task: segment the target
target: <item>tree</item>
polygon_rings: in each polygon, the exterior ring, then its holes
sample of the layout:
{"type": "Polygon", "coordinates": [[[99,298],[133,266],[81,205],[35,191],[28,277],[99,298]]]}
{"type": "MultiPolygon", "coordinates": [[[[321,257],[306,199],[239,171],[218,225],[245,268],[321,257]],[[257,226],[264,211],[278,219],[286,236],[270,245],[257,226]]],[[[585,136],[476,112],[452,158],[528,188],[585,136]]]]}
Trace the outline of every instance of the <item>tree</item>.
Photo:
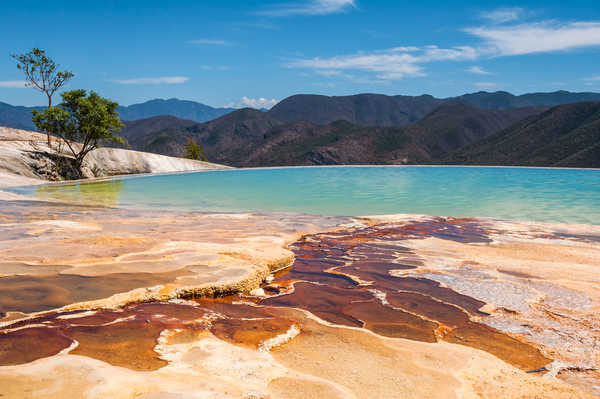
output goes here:
{"type": "Polygon", "coordinates": [[[204,148],[200,143],[200,145],[194,140],[188,137],[185,147],[185,152],[184,157],[189,159],[207,161],[207,159],[204,153],[204,148]]]}
{"type": "Polygon", "coordinates": [[[84,157],[91,151],[97,148],[103,142],[110,142],[127,144],[126,140],[113,134],[120,129],[123,125],[116,110],[118,106],[117,103],[104,98],[92,91],[87,95],[85,90],[75,90],[61,93],[63,103],[58,106],[54,106],[42,111],[33,111],[33,121],[40,130],[44,130],[55,135],[63,140],[71,152],[74,158],[74,167],[80,172],[84,157]]]}
{"type": "MultiPolygon", "coordinates": [[[[17,55],[11,55],[17,62],[17,68],[24,72],[26,80],[26,86],[31,87],[46,94],[48,101],[48,107],[52,107],[52,97],[56,91],[65,85],[68,80],[75,76],[73,73],[68,71],[58,71],[59,67],[53,60],[46,56],[45,51],[35,48],[28,53],[17,55]]],[[[46,130],[49,147],[51,145],[50,138],[50,132],[46,130]]]]}

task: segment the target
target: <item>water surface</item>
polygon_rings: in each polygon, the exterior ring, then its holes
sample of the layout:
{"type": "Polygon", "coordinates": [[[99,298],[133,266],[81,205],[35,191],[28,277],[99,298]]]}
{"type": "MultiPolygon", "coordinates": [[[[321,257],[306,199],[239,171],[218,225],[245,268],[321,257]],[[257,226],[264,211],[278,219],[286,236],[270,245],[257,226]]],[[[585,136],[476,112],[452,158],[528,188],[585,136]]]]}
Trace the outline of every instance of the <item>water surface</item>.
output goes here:
{"type": "Polygon", "coordinates": [[[88,201],[116,206],[203,211],[264,212],[291,212],[342,216],[411,213],[462,217],[471,216],[572,223],[600,224],[600,170],[548,169],[536,168],[446,167],[300,167],[292,168],[239,169],[176,174],[129,177],[100,182],[18,188],[16,192],[72,201],[88,201]]]}

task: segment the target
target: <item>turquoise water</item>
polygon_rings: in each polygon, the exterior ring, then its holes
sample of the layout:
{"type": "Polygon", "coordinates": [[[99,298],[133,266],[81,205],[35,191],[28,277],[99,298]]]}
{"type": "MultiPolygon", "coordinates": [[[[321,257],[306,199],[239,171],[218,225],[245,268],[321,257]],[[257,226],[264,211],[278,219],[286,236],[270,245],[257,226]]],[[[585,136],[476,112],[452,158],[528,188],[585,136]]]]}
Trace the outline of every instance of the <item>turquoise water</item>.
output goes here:
{"type": "Polygon", "coordinates": [[[461,217],[474,216],[524,220],[575,223],[600,224],[600,170],[457,167],[304,167],[297,168],[247,169],[133,177],[91,183],[19,188],[18,192],[62,199],[100,202],[108,205],[133,206],[160,209],[179,209],[203,211],[220,211],[291,212],[346,216],[404,213],[412,213],[461,217]]]}

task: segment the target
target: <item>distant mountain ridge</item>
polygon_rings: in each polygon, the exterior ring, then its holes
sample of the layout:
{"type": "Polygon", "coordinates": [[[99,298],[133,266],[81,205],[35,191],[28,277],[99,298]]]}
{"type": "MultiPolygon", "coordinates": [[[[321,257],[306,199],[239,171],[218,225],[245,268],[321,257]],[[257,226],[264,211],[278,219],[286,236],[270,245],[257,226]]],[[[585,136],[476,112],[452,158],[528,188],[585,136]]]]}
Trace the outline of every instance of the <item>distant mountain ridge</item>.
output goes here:
{"type": "MultiPolygon", "coordinates": [[[[212,120],[235,110],[234,108],[215,108],[198,102],[182,100],[173,98],[168,100],[160,99],[155,99],[143,103],[126,106],[119,106],[118,111],[122,120],[127,121],[150,118],[155,116],[170,115],[180,119],[202,122],[212,120]]],[[[39,110],[46,107],[34,107],[14,106],[0,102],[0,126],[29,130],[35,130],[35,126],[31,120],[31,111],[35,109],[39,110]]]]}
{"type": "MultiPolygon", "coordinates": [[[[283,100],[267,112],[274,118],[283,122],[292,122],[303,121],[324,125],[340,120],[344,120],[362,126],[407,126],[421,119],[442,104],[466,104],[481,108],[495,110],[505,110],[528,107],[552,106],[583,101],[600,101],[600,93],[575,93],[564,91],[559,91],[548,93],[533,93],[516,96],[506,92],[482,92],[441,99],[429,95],[413,96],[390,96],[379,94],[361,94],[349,96],[294,95],[283,100]]],[[[122,120],[129,121],[165,115],[170,115],[180,119],[204,122],[216,119],[236,110],[232,108],[216,108],[196,102],[176,99],[155,99],[143,103],[118,107],[122,120]]],[[[31,120],[31,109],[39,109],[43,107],[20,107],[0,102],[0,125],[31,130],[35,128],[31,120]]]]}
{"type": "MultiPolygon", "coordinates": [[[[370,94],[336,97],[313,95],[297,95],[287,98],[267,112],[248,108],[235,110],[215,109],[200,104],[178,100],[155,100],[120,109],[123,116],[132,118],[163,112],[168,114],[127,121],[121,135],[127,139],[133,149],[173,156],[183,156],[187,140],[193,139],[202,145],[209,160],[233,166],[319,165],[326,164],[430,164],[434,163],[551,166],[600,167],[600,93],[572,93],[560,91],[552,93],[534,93],[517,96],[504,92],[480,92],[447,99],[438,99],[426,95],[417,97],[370,94]],[[169,114],[174,112],[197,118],[207,117],[205,112],[224,112],[220,117],[201,123],[191,119],[183,119],[169,114]],[[599,100],[563,104],[581,98],[599,100]]],[[[21,125],[27,122],[23,114],[31,111],[26,107],[15,107],[0,103],[0,118],[7,117],[21,125]]]]}
{"type": "Polygon", "coordinates": [[[361,94],[349,96],[339,96],[305,95],[301,94],[289,97],[276,104],[268,113],[274,117],[284,122],[306,121],[318,124],[327,124],[339,120],[343,120],[363,126],[405,126],[420,119],[445,101],[427,95],[415,97],[409,96],[390,96],[378,94],[361,94]]]}
{"type": "Polygon", "coordinates": [[[31,111],[43,109],[45,107],[36,107],[14,106],[6,103],[0,102],[0,126],[25,130],[35,130],[35,126],[31,120],[32,116],[31,111]]]}
{"type": "Polygon", "coordinates": [[[170,115],[181,119],[192,120],[198,122],[203,122],[215,119],[219,117],[235,110],[234,108],[215,108],[198,102],[183,100],[174,98],[166,100],[160,99],[154,99],[143,103],[126,106],[121,106],[117,109],[122,120],[130,121],[164,115],[170,115]]]}
{"type": "Polygon", "coordinates": [[[508,126],[526,117],[542,112],[547,108],[532,107],[512,110],[487,110],[464,104],[443,104],[409,127],[387,126],[361,126],[342,120],[326,124],[318,124],[308,121],[285,122],[274,117],[272,112],[266,113],[251,109],[237,110],[213,121],[200,124],[187,121],[164,121],[165,116],[149,119],[141,125],[142,121],[128,122],[122,134],[134,149],[162,154],[179,156],[183,154],[186,141],[191,138],[202,144],[209,159],[234,166],[258,166],[336,164],[382,164],[429,163],[508,126]]]}
{"type": "Polygon", "coordinates": [[[460,96],[441,99],[428,95],[414,96],[390,96],[378,94],[362,94],[347,96],[329,96],[300,94],[289,97],[276,104],[268,113],[282,121],[290,122],[302,120],[318,124],[327,124],[339,120],[344,120],[362,126],[406,126],[419,120],[442,104],[464,104],[491,110],[508,110],[518,108],[552,106],[577,102],[590,101],[600,101],[600,93],[573,93],[565,91],[559,91],[547,93],[531,93],[517,96],[507,92],[500,91],[492,93],[481,91],[460,96]]]}
{"type": "Polygon", "coordinates": [[[556,106],[542,113],[528,117],[492,135],[450,154],[445,161],[446,163],[488,165],[548,166],[600,168],[600,102],[585,102],[556,106]]]}

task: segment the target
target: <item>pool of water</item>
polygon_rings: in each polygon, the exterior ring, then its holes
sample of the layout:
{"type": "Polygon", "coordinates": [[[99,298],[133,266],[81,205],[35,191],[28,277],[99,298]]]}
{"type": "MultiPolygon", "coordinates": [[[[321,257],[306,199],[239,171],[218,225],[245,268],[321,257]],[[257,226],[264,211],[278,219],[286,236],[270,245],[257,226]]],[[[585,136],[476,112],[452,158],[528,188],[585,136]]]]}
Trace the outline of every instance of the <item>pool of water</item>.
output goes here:
{"type": "Polygon", "coordinates": [[[411,213],[459,217],[472,216],[552,222],[600,224],[600,170],[466,167],[299,167],[294,168],[237,169],[176,174],[129,177],[97,182],[17,188],[12,190],[20,193],[70,201],[86,201],[116,206],[205,211],[219,211],[288,212],[348,216],[405,213],[411,213]]]}

